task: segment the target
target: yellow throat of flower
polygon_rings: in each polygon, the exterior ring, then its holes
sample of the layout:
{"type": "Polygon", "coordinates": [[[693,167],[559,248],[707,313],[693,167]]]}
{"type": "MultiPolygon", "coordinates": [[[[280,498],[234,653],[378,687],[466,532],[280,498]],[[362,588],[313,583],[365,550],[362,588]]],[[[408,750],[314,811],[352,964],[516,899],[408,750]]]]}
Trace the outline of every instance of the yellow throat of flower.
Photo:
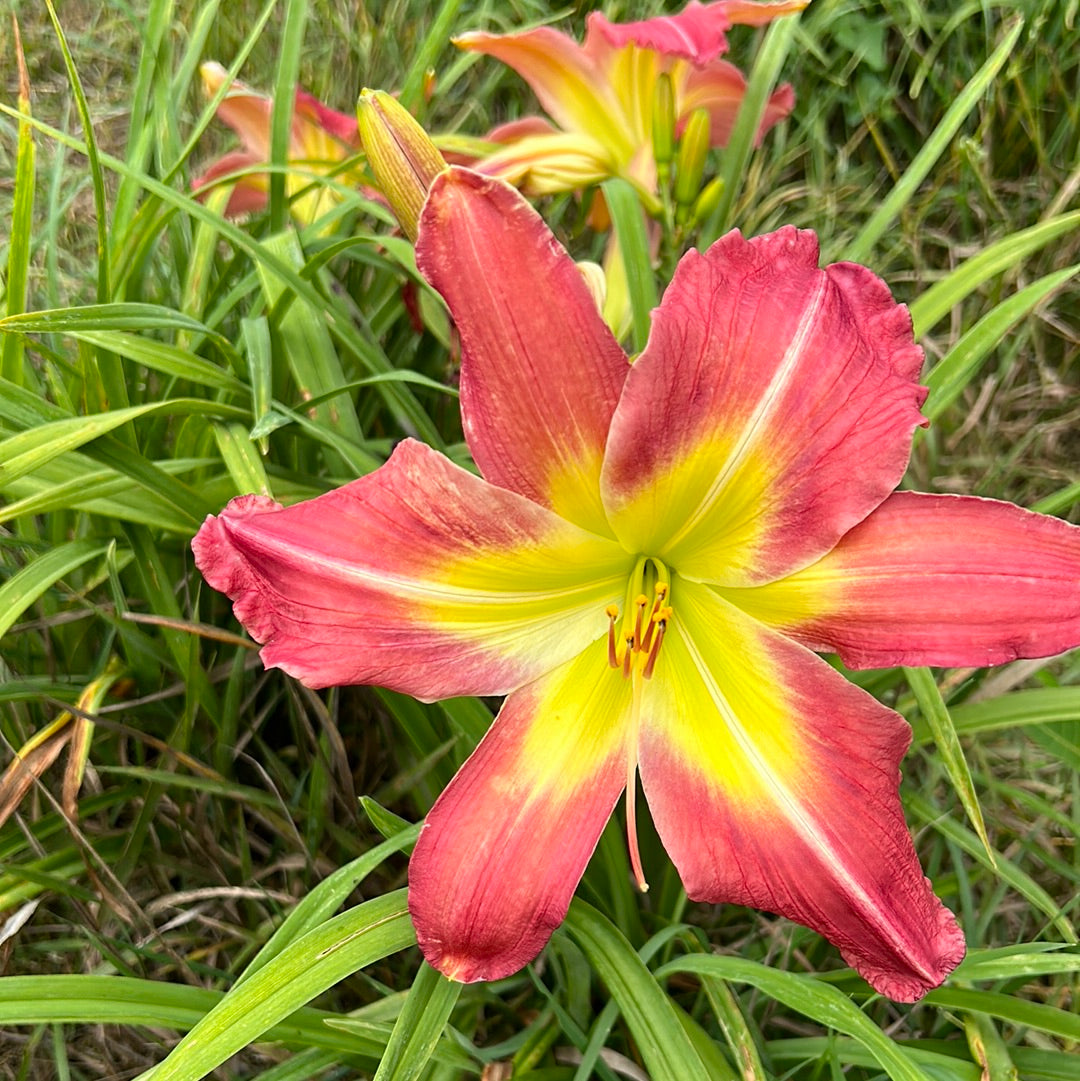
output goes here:
{"type": "Polygon", "coordinates": [[[663,563],[650,557],[640,557],[629,580],[621,628],[617,629],[620,612],[614,603],[605,610],[609,620],[608,641],[608,664],[632,684],[629,752],[627,756],[626,805],[627,835],[631,865],[639,889],[644,893],[648,888],[641,863],[636,827],[637,744],[640,727],[643,682],[652,678],[668,625],[673,616],[673,610],[669,603],[671,588],[669,572],[663,563]],[[646,592],[651,588],[653,596],[651,603],[646,592]]]}

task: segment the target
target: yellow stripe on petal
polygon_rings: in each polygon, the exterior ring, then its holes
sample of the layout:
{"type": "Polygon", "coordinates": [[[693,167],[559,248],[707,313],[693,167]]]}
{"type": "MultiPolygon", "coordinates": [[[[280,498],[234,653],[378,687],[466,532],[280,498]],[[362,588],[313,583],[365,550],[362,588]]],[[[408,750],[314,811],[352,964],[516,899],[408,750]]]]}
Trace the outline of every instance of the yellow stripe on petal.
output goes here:
{"type": "Polygon", "coordinates": [[[748,618],[707,587],[674,577],[671,587],[676,616],[653,679],[645,685],[640,742],[641,779],[658,830],[692,899],[748,904],[792,918],[824,934],[879,992],[909,1002],[941,982],[963,955],[963,937],[952,916],[935,897],[921,871],[904,821],[898,793],[899,763],[911,735],[903,721],[804,648],[748,618]]]}
{"type": "Polygon", "coordinates": [[[467,982],[508,976],[533,960],[564,916],[576,886],[625,782],[628,684],[607,667],[603,649],[590,646],[584,653],[509,697],[488,734],[431,809],[410,862],[410,907],[422,951],[431,964],[451,978],[467,982]]]}

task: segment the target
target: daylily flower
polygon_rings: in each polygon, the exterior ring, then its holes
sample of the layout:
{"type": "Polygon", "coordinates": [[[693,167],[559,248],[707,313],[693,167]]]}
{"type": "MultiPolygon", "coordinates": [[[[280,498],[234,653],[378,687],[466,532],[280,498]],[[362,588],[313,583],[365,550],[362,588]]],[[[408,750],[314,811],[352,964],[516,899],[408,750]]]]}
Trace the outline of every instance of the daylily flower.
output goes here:
{"type": "MultiPolygon", "coordinates": [[[[287,160],[301,167],[303,171],[286,174],[287,193],[294,195],[306,188],[312,189],[292,200],[292,213],[300,221],[310,223],[328,209],[334,198],[330,190],[321,186],[312,188],[312,173],[335,174],[340,182],[347,185],[360,183],[361,175],[357,170],[341,171],[341,163],[356,154],[360,147],[355,117],[333,110],[302,89],[296,90],[287,160]]],[[[239,81],[233,81],[215,114],[240,136],[242,149],[224,154],[191,183],[196,195],[224,175],[265,165],[270,158],[270,133],[273,99],[255,92],[239,81]]],[[[225,210],[227,216],[236,216],[266,209],[270,179],[265,172],[250,172],[236,179],[225,210]]],[[[199,67],[207,97],[213,97],[228,78],[228,71],[216,62],[207,62],[199,67]]]]}
{"type": "Polygon", "coordinates": [[[644,884],[634,822],[638,773],[657,829],[693,900],[753,904],[820,930],[879,992],[911,1001],[942,981],[964,954],[963,935],[922,874],[898,799],[899,763],[911,737],[906,723],[814,653],[832,650],[849,666],[980,665],[1054,653],[1080,643],[1080,529],[1001,501],[893,491],[904,472],[924,396],[909,315],[871,271],[849,263],[819,269],[816,236],[789,228],[749,241],[733,231],[704,253],[687,253],[655,314],[648,346],[632,365],[602,320],[583,276],[524,198],[503,182],[454,166],[435,178],[418,224],[417,266],[445,299],[460,333],[462,422],[480,477],[409,438],[378,471],[311,501],[284,508],[264,496],[243,496],[205,523],[194,543],[197,565],[263,647],[262,658],[314,687],[372,682],[428,700],[460,695],[508,695],[491,729],[428,814],[410,863],[410,907],[422,952],[437,969],[460,981],[501,978],[534,959],[560,921],[611,811],[624,791],[634,876],[644,884]]]}
{"type": "MultiPolygon", "coordinates": [[[[617,175],[631,180],[646,197],[654,194],[657,182],[652,139],[653,112],[658,78],[665,71],[671,80],[677,134],[697,108],[708,110],[712,146],[726,146],[746,89],[746,80],[737,67],[719,57],[727,50],[726,31],[734,24],[763,25],[774,18],[801,10],[809,0],[781,0],[771,3],[723,0],[703,5],[692,0],[681,13],[625,24],[612,23],[598,11],[588,15],[583,45],[549,26],[507,35],[470,31],[453,40],[461,48],[490,55],[512,67],[530,85],[554,125],[542,117],[527,117],[496,128],[487,138],[507,145],[475,166],[482,172],[504,178],[534,195],[578,189],[617,175]]],[[[757,138],[792,111],[794,92],[786,83],[770,97],[757,138]]]]}

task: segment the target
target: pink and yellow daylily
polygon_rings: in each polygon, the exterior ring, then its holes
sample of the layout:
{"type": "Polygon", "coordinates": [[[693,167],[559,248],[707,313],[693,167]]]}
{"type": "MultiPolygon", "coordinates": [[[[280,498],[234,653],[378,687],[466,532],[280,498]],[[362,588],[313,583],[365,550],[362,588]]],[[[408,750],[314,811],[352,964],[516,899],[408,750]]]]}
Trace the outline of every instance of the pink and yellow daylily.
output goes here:
{"type": "MultiPolygon", "coordinates": [[[[711,146],[726,146],[746,89],[746,80],[738,68],[720,57],[727,49],[726,31],[734,24],[763,25],[774,18],[800,11],[809,0],[782,0],[760,3],[749,0],[721,0],[703,5],[692,0],[679,14],[623,24],[612,23],[599,11],[589,14],[583,44],[548,26],[509,35],[470,31],[453,40],[461,48],[493,56],[515,70],[530,86],[553,123],[541,117],[527,117],[496,128],[488,139],[506,145],[476,166],[480,171],[506,179],[532,195],[575,190],[617,175],[632,181],[647,198],[655,193],[657,181],[651,134],[657,82],[662,72],[671,78],[677,134],[697,108],[709,112],[711,146]]],[[[786,83],[769,98],[758,137],[787,115],[795,103],[793,91],[786,83]]]]}
{"type": "MultiPolygon", "coordinates": [[[[333,110],[301,88],[296,90],[287,159],[298,166],[298,172],[286,174],[286,189],[292,199],[291,211],[300,222],[311,223],[334,204],[332,191],[324,186],[312,187],[312,174],[335,174],[341,184],[357,185],[362,177],[358,170],[341,171],[341,164],[361,149],[355,117],[333,110]]],[[[215,114],[238,134],[242,149],[225,153],[191,183],[196,195],[226,175],[249,169],[235,181],[224,212],[230,217],[265,210],[270,186],[267,174],[256,170],[267,163],[270,156],[270,130],[274,99],[256,92],[239,81],[232,81],[215,114]]],[[[206,96],[213,98],[229,78],[227,70],[216,62],[206,62],[199,67],[206,96]]]]}
{"type": "Polygon", "coordinates": [[[847,680],[814,651],[836,652],[847,665],[982,665],[1055,653],[1080,642],[1080,528],[997,501],[893,491],[904,472],[924,396],[909,315],[871,271],[849,263],[819,269],[816,236],[790,228],[750,240],[733,231],[705,252],[686,254],[656,313],[647,347],[632,365],[606,326],[576,265],[520,194],[501,181],[454,166],[436,177],[419,219],[417,264],[446,301],[460,333],[462,422],[480,477],[408,438],[378,471],[311,501],[284,508],[264,496],[242,496],[204,524],[194,544],[197,565],[263,647],[262,659],[313,686],[374,683],[429,700],[461,695],[507,695],[492,728],[429,812],[410,863],[410,907],[422,952],[438,970],[460,981],[501,978],[534,959],[560,921],[609,816],[625,791],[634,874],[645,881],[635,842],[634,795],[639,777],[657,829],[693,900],[752,904],[821,931],[879,992],[912,1001],[941,982],[964,955],[963,935],[922,874],[898,797],[899,765],[911,735],[903,719],[847,680]]]}

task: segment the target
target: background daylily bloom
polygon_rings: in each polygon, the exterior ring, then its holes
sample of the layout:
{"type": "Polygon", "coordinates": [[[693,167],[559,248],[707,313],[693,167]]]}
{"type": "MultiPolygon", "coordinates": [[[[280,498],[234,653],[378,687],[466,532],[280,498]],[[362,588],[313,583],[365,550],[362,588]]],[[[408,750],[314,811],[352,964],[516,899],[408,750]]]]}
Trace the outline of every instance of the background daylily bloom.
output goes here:
{"type": "MultiPolygon", "coordinates": [[[[357,170],[340,172],[340,164],[357,153],[360,144],[355,117],[333,110],[305,91],[296,91],[287,161],[303,166],[305,172],[288,173],[286,184],[290,196],[312,185],[311,173],[338,174],[341,184],[358,184],[361,175],[357,170]]],[[[240,138],[243,149],[223,154],[191,183],[196,194],[223,176],[240,170],[265,166],[270,157],[270,127],[274,99],[255,92],[239,81],[233,81],[217,110],[217,116],[232,128],[240,138]]],[[[262,211],[266,206],[270,181],[265,173],[251,172],[236,180],[224,213],[230,216],[262,211]]],[[[317,187],[294,199],[291,205],[294,216],[306,223],[313,221],[331,205],[333,196],[329,189],[317,187]]],[[[206,62],[199,67],[207,97],[213,97],[228,78],[228,71],[216,62],[206,62]]]]}
{"type": "MultiPolygon", "coordinates": [[[[665,71],[671,78],[677,133],[697,108],[708,110],[712,146],[726,146],[746,88],[746,79],[735,66],[719,57],[727,50],[726,31],[735,23],[762,25],[776,17],[800,11],[809,0],[782,0],[772,3],[724,0],[702,5],[693,1],[679,14],[623,24],[612,23],[597,11],[588,16],[584,44],[548,27],[508,35],[468,32],[454,40],[462,48],[491,55],[513,68],[530,85],[553,124],[534,116],[496,128],[488,138],[507,145],[476,166],[484,173],[503,177],[533,195],[578,189],[616,175],[634,182],[646,196],[654,193],[657,181],[652,142],[653,107],[658,77],[665,71]]],[[[793,109],[794,93],[786,83],[769,98],[758,138],[793,109]]]]}
{"type": "Polygon", "coordinates": [[[632,366],[601,319],[581,273],[524,199],[504,183],[454,166],[434,181],[419,223],[418,266],[447,302],[461,334],[463,426],[480,478],[413,440],[402,441],[384,467],[336,491],[286,509],[261,496],[242,497],[205,523],[194,543],[197,564],[263,646],[262,658],[314,686],[372,682],[427,699],[470,694],[508,694],[493,727],[430,811],[410,864],[410,907],[423,953],[444,974],[463,981],[506,976],[535,957],[561,919],[613,806],[625,790],[634,872],[643,883],[633,825],[637,773],[661,837],[692,899],[755,905],[818,929],[880,993],[911,1001],[942,981],[964,954],[962,933],[921,872],[898,797],[899,763],[911,737],[905,722],[811,651],[837,651],[849,665],[984,664],[1057,652],[1080,641],[1080,529],[995,501],[899,492],[924,394],[908,313],[869,270],[849,263],[819,269],[816,236],[789,228],[750,241],[733,231],[704,253],[686,254],[656,313],[648,346],[632,366]]]}

